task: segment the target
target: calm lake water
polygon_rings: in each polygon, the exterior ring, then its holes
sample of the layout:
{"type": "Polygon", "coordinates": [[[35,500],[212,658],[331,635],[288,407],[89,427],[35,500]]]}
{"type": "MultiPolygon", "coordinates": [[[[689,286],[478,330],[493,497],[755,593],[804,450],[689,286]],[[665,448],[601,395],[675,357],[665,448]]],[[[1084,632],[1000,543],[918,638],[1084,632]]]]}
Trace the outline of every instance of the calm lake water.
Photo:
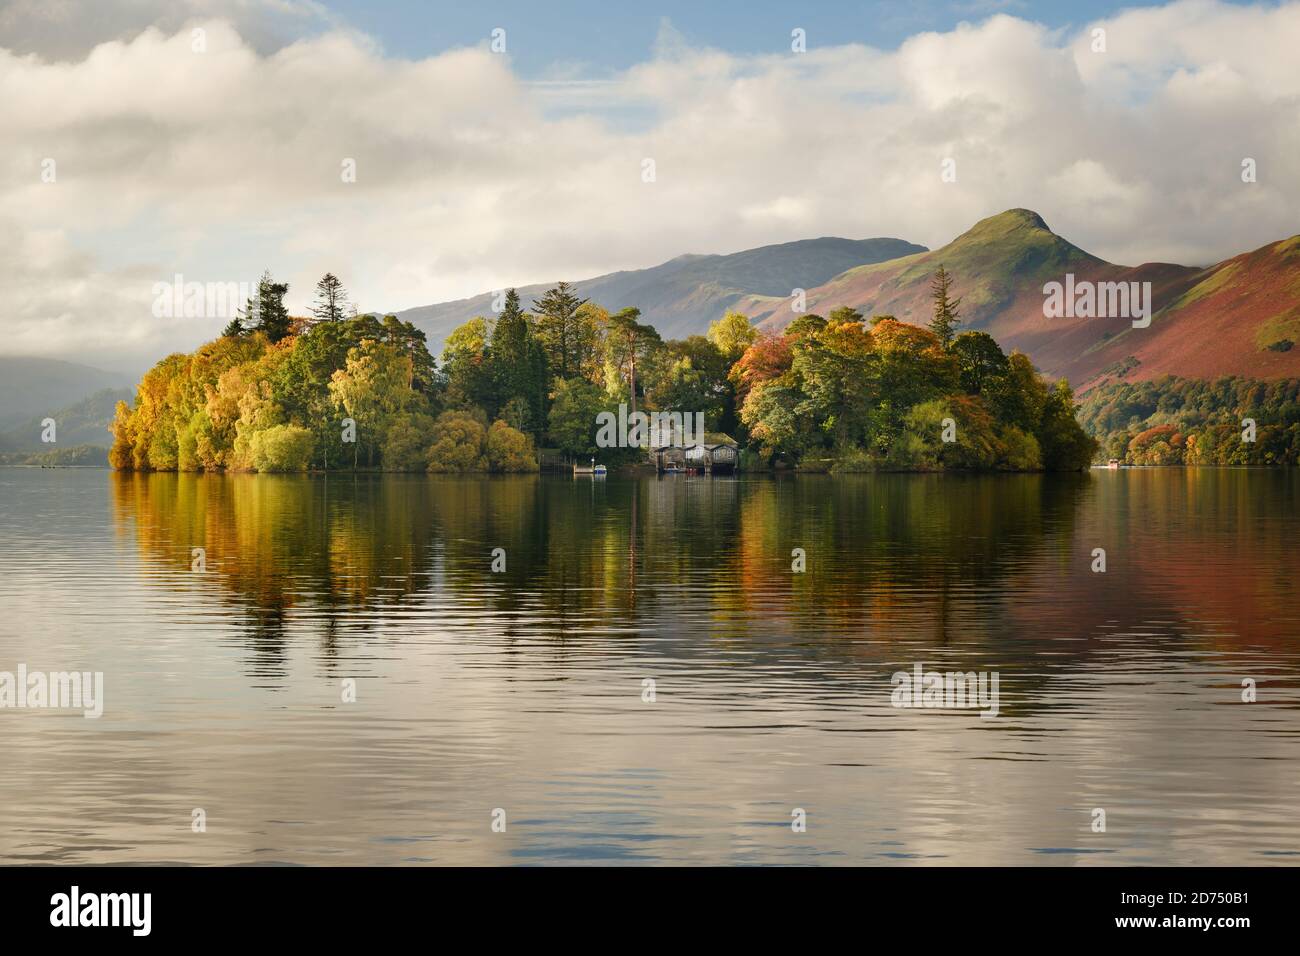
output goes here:
{"type": "Polygon", "coordinates": [[[0,863],[395,864],[675,863],[880,864],[1295,864],[1300,856],[1300,472],[1197,469],[1103,470],[1080,476],[917,476],[618,479],[116,475],[105,471],[0,469],[0,669],[103,671],[104,716],[50,710],[0,709],[0,863]],[[920,663],[928,670],[998,672],[1000,713],[893,708],[891,675],[920,663]],[[1256,680],[1258,701],[1242,703],[1242,678],[1256,680]],[[194,547],[206,549],[206,573],[190,570],[194,547]],[[1093,548],[1105,548],[1107,572],[1093,573],[1093,548]],[[491,572],[493,548],[505,548],[506,571],[491,572]],[[791,572],[793,548],[806,551],[806,572],[791,572]],[[791,829],[794,808],[806,811],[806,833],[791,829]],[[1105,833],[1092,830],[1096,808],[1106,810],[1105,833]],[[495,809],[505,810],[505,833],[492,830],[495,809]],[[194,810],[205,813],[206,832],[193,832],[194,810]]]}

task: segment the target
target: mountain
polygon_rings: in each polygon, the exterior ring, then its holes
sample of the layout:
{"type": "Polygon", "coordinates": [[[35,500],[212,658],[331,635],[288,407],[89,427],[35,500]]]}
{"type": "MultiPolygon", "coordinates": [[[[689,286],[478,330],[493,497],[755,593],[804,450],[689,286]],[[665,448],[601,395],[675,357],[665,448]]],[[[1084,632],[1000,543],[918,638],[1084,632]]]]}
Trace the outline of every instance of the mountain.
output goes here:
{"type": "MultiPolygon", "coordinates": [[[[0,356],[0,431],[6,432],[32,419],[39,420],[45,417],[57,417],[56,413],[105,388],[123,388],[133,384],[130,376],[75,363],[36,357],[0,356]]],[[[96,443],[108,445],[107,439],[100,435],[96,443]]]]}
{"type": "MultiPolygon", "coordinates": [[[[701,333],[738,301],[755,295],[768,297],[789,296],[794,288],[812,288],[854,267],[924,252],[926,248],[899,239],[881,238],[859,240],[825,237],[760,247],[728,255],[683,255],[652,268],[616,272],[572,283],[579,293],[613,312],[632,305],[641,309],[642,321],[652,323],[665,338],[701,333]]],[[[493,292],[471,298],[414,308],[397,314],[400,319],[413,322],[427,334],[431,353],[440,354],[443,342],[454,328],[477,315],[491,316],[493,292]]],[[[555,282],[519,287],[521,303],[529,309],[555,282]]]]}
{"type": "Polygon", "coordinates": [[[31,452],[46,452],[83,445],[107,448],[113,443],[108,428],[114,417],[117,400],[134,401],[134,390],[129,388],[107,388],[99,391],[69,406],[50,413],[39,413],[26,421],[0,433],[0,451],[31,452]],[[56,443],[52,445],[41,441],[42,421],[47,416],[56,421],[56,443]]]}
{"type": "MultiPolygon", "coordinates": [[[[930,320],[930,281],[940,263],[953,275],[953,292],[962,298],[962,328],[988,331],[1007,351],[1018,347],[1051,377],[1067,377],[1079,393],[1114,380],[1146,380],[1170,373],[1195,378],[1239,375],[1265,379],[1300,376],[1300,309],[1300,236],[1274,243],[1206,268],[1152,262],[1133,267],[1112,264],[1088,253],[1052,232],[1036,212],[1015,208],[983,220],[942,248],[892,260],[852,268],[807,292],[807,310],[824,315],[837,306],[851,305],[866,314],[890,314],[915,325],[930,320]],[[1068,272],[1079,282],[1151,282],[1152,318],[1149,328],[1134,328],[1129,318],[1047,318],[1044,314],[1044,284],[1064,281],[1068,272]]],[[[787,299],[755,295],[738,300],[733,306],[764,327],[781,329],[794,317],[787,299]]]]}

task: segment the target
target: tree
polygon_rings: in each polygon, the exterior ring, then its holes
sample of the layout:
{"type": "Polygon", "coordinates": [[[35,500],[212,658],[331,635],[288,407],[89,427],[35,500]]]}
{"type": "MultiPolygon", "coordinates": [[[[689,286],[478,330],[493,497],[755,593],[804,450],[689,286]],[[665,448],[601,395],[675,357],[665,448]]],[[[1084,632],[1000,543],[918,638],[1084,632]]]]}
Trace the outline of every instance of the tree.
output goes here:
{"type": "Polygon", "coordinates": [[[842,306],[832,310],[828,315],[826,321],[843,324],[852,324],[861,323],[865,320],[862,313],[850,306],[842,306]]]}
{"type": "Polygon", "coordinates": [[[1072,391],[1066,379],[1060,379],[1050,391],[1043,407],[1041,422],[1036,436],[1039,442],[1044,468],[1055,471],[1075,471],[1087,468],[1096,453],[1098,445],[1097,441],[1083,432],[1075,416],[1075,409],[1072,391]]]}
{"type": "Polygon", "coordinates": [[[957,335],[952,342],[951,350],[958,360],[963,391],[973,394],[982,394],[995,391],[1005,380],[1010,368],[1008,360],[995,340],[987,332],[967,331],[957,335]]]}
{"type": "Polygon", "coordinates": [[[792,380],[798,382],[803,398],[796,410],[811,417],[819,432],[832,446],[843,449],[866,443],[872,437],[874,413],[880,403],[874,387],[878,363],[873,333],[864,326],[861,315],[852,310],[836,309],[821,326],[796,339],[792,347],[792,380]]]}
{"type": "Polygon", "coordinates": [[[578,297],[567,282],[561,282],[534,303],[537,314],[537,333],[551,371],[564,379],[581,371],[589,354],[596,349],[595,328],[580,311],[587,300],[578,297]]]}
{"type": "Polygon", "coordinates": [[[732,366],[727,376],[735,389],[738,400],[742,404],[751,389],[756,385],[782,375],[791,368],[792,354],[789,337],[771,332],[759,336],[732,366]]]}
{"type": "Polygon", "coordinates": [[[317,300],[310,310],[319,321],[339,322],[343,320],[347,311],[347,293],[339,279],[331,273],[327,273],[317,282],[317,300]]]}
{"type": "Polygon", "coordinates": [[[288,283],[276,283],[271,280],[270,272],[266,272],[258,283],[257,298],[258,327],[272,343],[279,342],[290,335],[292,326],[289,314],[283,300],[289,289],[288,283]]]}
{"type": "Polygon", "coordinates": [[[236,314],[222,331],[222,337],[237,337],[243,335],[244,329],[240,317],[236,314]]]}
{"type": "Polygon", "coordinates": [[[488,462],[490,469],[497,472],[533,472],[539,470],[532,438],[502,421],[497,420],[488,431],[485,445],[488,462]]]}
{"type": "Polygon", "coordinates": [[[485,407],[491,404],[493,388],[491,372],[486,355],[489,338],[488,321],[480,315],[455,328],[447,338],[442,355],[442,369],[446,384],[446,400],[451,406],[468,407],[485,407]]]}
{"type": "Polygon", "coordinates": [[[796,390],[783,384],[779,379],[758,383],[750,390],[740,412],[741,421],[749,428],[750,436],[760,444],[759,455],[765,461],[770,461],[773,455],[792,453],[798,450],[801,435],[804,431],[800,418],[794,411],[799,396],[796,390]]]}
{"type": "Polygon", "coordinates": [[[409,446],[416,447],[417,466],[422,469],[431,427],[432,397],[421,391],[416,367],[433,369],[421,332],[395,319],[384,323],[366,315],[357,319],[316,324],[276,346],[264,335],[225,335],[197,348],[191,355],[176,354],[161,361],[142,378],[133,407],[119,406],[113,423],[114,445],[110,460],[115,468],[141,470],[296,470],[311,465],[334,466],[357,461],[359,444],[366,444],[367,458],[373,462],[378,451],[386,467],[409,467],[409,446]],[[358,443],[349,451],[340,419],[356,417],[358,443]]]}
{"type": "MultiPolygon", "coordinates": [[[[581,362],[574,372],[598,384],[604,382],[605,372],[605,348],[604,341],[609,325],[610,313],[597,303],[587,301],[579,309],[575,316],[575,324],[582,347],[579,351],[581,362]]],[[[548,373],[555,374],[552,368],[548,373]]]]}
{"type": "Polygon", "coordinates": [[[406,472],[424,470],[427,464],[427,450],[432,440],[434,420],[431,416],[420,412],[401,412],[395,416],[386,431],[381,448],[382,467],[386,471],[406,472]]]}
{"type": "Polygon", "coordinates": [[[684,340],[671,340],[664,345],[652,376],[643,376],[650,383],[645,390],[657,409],[680,411],[689,414],[701,412],[705,415],[706,427],[712,430],[730,431],[735,425],[731,412],[734,406],[732,388],[727,376],[730,363],[713,341],[703,336],[693,335],[684,340]]]}
{"type": "Polygon", "coordinates": [[[567,455],[579,457],[595,454],[597,450],[595,442],[598,415],[605,410],[606,396],[600,387],[580,377],[556,381],[549,414],[549,434],[551,442],[567,455]]]}
{"type": "Polygon", "coordinates": [[[375,336],[380,342],[392,346],[395,350],[409,358],[411,363],[409,387],[431,398],[437,390],[437,377],[435,363],[426,346],[427,339],[425,333],[410,322],[403,322],[394,315],[388,313],[379,325],[375,336]]]}
{"type": "Polygon", "coordinates": [[[644,359],[653,348],[661,342],[658,332],[651,325],[639,323],[640,310],[633,306],[622,310],[611,318],[606,340],[611,359],[620,372],[626,371],[629,384],[631,410],[635,412],[637,408],[636,394],[637,390],[636,372],[638,360],[644,359]]]}
{"type": "Polygon", "coordinates": [[[512,403],[521,404],[526,412],[522,425],[524,430],[540,432],[545,421],[545,407],[547,396],[547,362],[545,353],[535,338],[528,316],[521,310],[517,293],[513,288],[507,292],[505,306],[494,328],[486,357],[493,398],[489,412],[495,415],[512,403]]]}
{"type": "Polygon", "coordinates": [[[375,452],[382,446],[390,426],[400,413],[405,412],[416,395],[410,388],[411,364],[409,357],[400,353],[394,346],[368,340],[349,351],[345,366],[332,374],[329,391],[337,407],[355,421],[357,434],[353,452],[354,468],[362,445],[367,449],[367,463],[374,464],[375,452]]]}
{"type": "Polygon", "coordinates": [[[433,442],[428,451],[428,471],[438,473],[452,473],[488,470],[488,463],[484,450],[486,431],[482,422],[472,413],[465,411],[448,411],[439,416],[433,428],[433,442]]]}
{"type": "Polygon", "coordinates": [[[735,311],[728,311],[722,318],[715,321],[708,327],[707,338],[731,364],[737,361],[758,338],[758,330],[751,325],[747,316],[735,311]]]}
{"type": "MultiPolygon", "coordinates": [[[[240,322],[242,331],[250,331],[258,328],[259,323],[257,297],[256,293],[247,299],[244,308],[237,311],[235,319],[240,322]]],[[[264,273],[263,279],[268,277],[270,273],[264,273]]]]}
{"type": "Polygon", "coordinates": [[[962,299],[953,299],[950,294],[951,276],[941,264],[935,275],[932,285],[931,297],[934,303],[933,310],[933,317],[929,325],[930,330],[937,336],[945,349],[951,345],[960,321],[958,308],[962,299]]]}
{"type": "Polygon", "coordinates": [[[302,426],[281,424],[253,434],[250,445],[252,467],[261,472],[300,472],[306,470],[312,456],[312,434],[302,426]]]}

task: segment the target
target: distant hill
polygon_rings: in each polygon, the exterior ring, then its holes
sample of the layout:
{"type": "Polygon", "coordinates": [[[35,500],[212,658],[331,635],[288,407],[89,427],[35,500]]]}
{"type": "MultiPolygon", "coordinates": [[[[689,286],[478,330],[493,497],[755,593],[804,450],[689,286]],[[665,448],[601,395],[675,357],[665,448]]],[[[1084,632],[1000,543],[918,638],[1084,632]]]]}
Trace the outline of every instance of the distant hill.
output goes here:
{"type": "MultiPolygon", "coordinates": [[[[955,295],[961,296],[962,328],[989,331],[1006,350],[1021,349],[1049,376],[1068,378],[1078,393],[1115,381],[1143,381],[1170,374],[1199,379],[1231,375],[1263,379],[1300,377],[1300,235],[1275,242],[1208,267],[1151,262],[1132,267],[1105,262],[1054,233],[1036,212],[1015,208],[983,220],[936,251],[895,239],[812,239],[764,247],[730,255],[685,255],[649,269],[619,272],[574,283],[581,294],[612,310],[635,304],[666,339],[701,333],[728,309],[741,311],[765,328],[780,329],[793,319],[790,291],[805,288],[807,311],[824,315],[838,306],[851,305],[866,314],[889,314],[915,325],[930,319],[930,282],[940,263],[953,275],[955,295]],[[1043,285],[1062,281],[1069,272],[1080,282],[1151,282],[1153,313],[1150,328],[1134,329],[1129,318],[1045,318],[1043,285]]],[[[473,298],[408,310],[400,316],[424,329],[436,355],[450,330],[476,315],[491,315],[491,292],[473,298]]],[[[520,288],[526,308],[551,284],[520,288]]]]}
{"type": "MultiPolygon", "coordinates": [[[[855,240],[826,237],[766,246],[727,255],[683,255],[655,267],[617,272],[572,283],[579,293],[612,311],[635,305],[642,311],[642,321],[652,323],[665,338],[698,334],[740,300],[753,296],[789,296],[794,288],[812,288],[852,268],[925,251],[925,247],[893,238],[855,240]]],[[[404,310],[397,317],[414,323],[428,335],[430,351],[438,355],[447,336],[455,327],[478,315],[491,316],[492,292],[477,297],[404,310]]],[[[554,282],[518,288],[523,306],[528,309],[554,282]]]]}
{"type": "Polygon", "coordinates": [[[43,452],[0,452],[0,465],[7,466],[52,467],[108,467],[108,448],[101,445],[83,445],[63,447],[43,452]]]}
{"type": "MultiPolygon", "coordinates": [[[[92,394],[107,388],[124,388],[132,384],[131,377],[76,363],[33,357],[0,356],[0,433],[6,433],[32,419],[39,420],[74,405],[92,394]]],[[[102,435],[96,439],[96,444],[109,444],[102,435]]]]}
{"type": "Polygon", "coordinates": [[[106,449],[113,443],[108,428],[113,419],[117,400],[133,402],[134,390],[129,388],[108,388],[99,391],[65,408],[38,414],[20,424],[0,433],[0,452],[44,453],[81,445],[106,449]],[[52,445],[41,442],[42,420],[47,417],[54,418],[56,425],[56,443],[52,445]]]}
{"type": "MultiPolygon", "coordinates": [[[[898,259],[854,268],[807,292],[807,311],[825,314],[837,306],[850,305],[867,314],[889,314],[918,325],[930,321],[930,278],[941,263],[953,275],[955,294],[962,297],[963,328],[988,331],[1006,349],[1024,350],[1049,377],[1067,377],[1079,393],[1113,380],[1146,380],[1169,373],[1194,378],[1234,375],[1270,379],[1300,376],[1300,298],[1300,235],[1204,268],[1150,262],[1133,268],[1112,264],[1087,253],[1051,231],[1039,215],[1026,209],[1014,209],[983,220],[942,248],[898,259]],[[1045,318],[1043,284],[1061,280],[1070,272],[1079,280],[1152,282],[1153,318],[1150,328],[1135,329],[1128,318],[1045,318]]],[[[734,305],[764,327],[783,328],[793,317],[787,300],[752,295],[734,305]]]]}

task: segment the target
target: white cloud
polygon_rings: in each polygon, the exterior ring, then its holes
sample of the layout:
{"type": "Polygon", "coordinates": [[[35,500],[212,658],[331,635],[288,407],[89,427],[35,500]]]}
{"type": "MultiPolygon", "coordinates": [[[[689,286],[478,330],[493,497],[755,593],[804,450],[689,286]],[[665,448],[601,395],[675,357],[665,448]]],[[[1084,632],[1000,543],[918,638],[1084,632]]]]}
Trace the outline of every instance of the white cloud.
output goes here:
{"type": "Polygon", "coordinates": [[[316,278],[327,269],[341,275],[364,309],[398,309],[515,284],[646,266],[685,252],[728,251],[813,235],[894,236],[938,246],[983,216],[1017,205],[1036,209],[1065,237],[1112,260],[1209,262],[1294,232],[1300,165],[1300,78],[1291,51],[1300,46],[1300,6],[1245,8],[1198,1],[1124,13],[1066,36],[1010,15],[914,37],[892,52],[853,44],[757,58],[694,48],[666,27],[654,57],[615,76],[585,79],[566,64],[544,82],[523,82],[505,58],[481,48],[452,50],[418,61],[390,58],[364,37],[338,30],[265,52],[225,21],[206,22],[207,53],[191,51],[192,22],[99,45],[85,57],[66,63],[0,50],[0,216],[7,249],[0,266],[9,304],[0,321],[10,351],[87,357],[91,354],[155,356],[215,334],[221,320],[161,322],[147,310],[151,283],[180,272],[197,281],[250,281],[266,266],[292,283],[291,305],[302,311],[316,278]],[[1247,155],[1259,162],[1259,184],[1240,183],[1240,162],[1247,155]],[[1090,52],[1090,29],[1107,30],[1107,53],[1090,52]],[[41,183],[41,160],[58,162],[58,182],[41,183]],[[942,183],[939,163],[956,160],[958,182],[942,183]],[[345,157],[357,162],[356,184],[339,179],[345,157]],[[641,161],[655,159],[656,182],[641,182],[641,161]]]}

